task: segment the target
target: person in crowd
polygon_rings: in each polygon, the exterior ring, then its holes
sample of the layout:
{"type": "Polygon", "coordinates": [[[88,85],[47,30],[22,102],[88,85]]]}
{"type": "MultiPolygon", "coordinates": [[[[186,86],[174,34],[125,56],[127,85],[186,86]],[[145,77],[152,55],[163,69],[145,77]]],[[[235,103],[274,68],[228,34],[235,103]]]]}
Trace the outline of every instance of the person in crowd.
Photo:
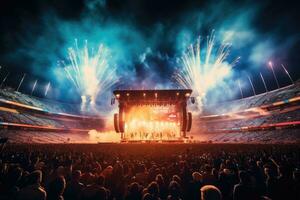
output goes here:
{"type": "Polygon", "coordinates": [[[79,200],[80,195],[84,187],[83,183],[80,182],[81,175],[81,171],[80,170],[76,170],[72,172],[72,176],[71,181],[67,183],[65,191],[63,196],[65,200],[79,200]]]}
{"type": "Polygon", "coordinates": [[[120,200],[124,199],[125,191],[125,184],[124,171],[123,166],[121,162],[119,162],[114,165],[111,177],[112,184],[111,187],[111,191],[114,195],[116,199],[116,200],[120,200]]]}
{"type": "Polygon", "coordinates": [[[239,174],[239,178],[240,182],[234,186],[233,195],[233,200],[254,200],[259,198],[259,194],[258,196],[257,193],[254,189],[251,182],[251,178],[248,172],[244,171],[240,171],[239,174]]]}
{"type": "Polygon", "coordinates": [[[125,198],[125,200],[140,200],[142,198],[142,194],[141,190],[142,190],[141,186],[136,182],[134,182],[130,184],[128,190],[128,192],[125,198]]]}
{"type": "Polygon", "coordinates": [[[50,183],[47,191],[48,197],[47,195],[47,200],[64,200],[63,196],[62,196],[64,192],[66,185],[65,178],[62,176],[58,176],[51,182],[50,183]]]}
{"type": "Polygon", "coordinates": [[[83,189],[81,193],[80,199],[83,200],[92,200],[97,199],[98,196],[101,196],[101,198],[106,199],[108,199],[110,193],[104,186],[105,180],[104,176],[102,176],[100,175],[99,177],[95,178],[94,182],[83,189]],[[105,194],[104,196],[104,192],[105,190],[105,194]]]}
{"type": "Polygon", "coordinates": [[[151,199],[154,200],[160,200],[159,195],[159,188],[158,184],[154,181],[150,183],[147,188],[148,193],[151,195],[151,199]]]}
{"type": "Polygon", "coordinates": [[[39,170],[35,170],[37,171],[33,171],[29,176],[28,174],[26,186],[19,191],[16,198],[18,200],[46,200],[47,194],[43,187],[41,186],[42,176],[42,172],[39,170]]]}
{"type": "Polygon", "coordinates": [[[293,173],[293,188],[295,199],[300,199],[300,189],[299,191],[300,185],[300,171],[299,169],[295,169],[293,173]]]}
{"type": "Polygon", "coordinates": [[[123,145],[69,145],[48,144],[27,146],[9,144],[0,157],[0,200],[53,200],[88,200],[92,199],[117,200],[139,200],[143,199],[168,200],[221,199],[225,200],[248,199],[270,199],[274,200],[299,199],[299,189],[300,150],[298,145],[274,145],[270,146],[260,145],[208,145],[202,144],[200,148],[190,148],[191,144],[179,145],[172,144],[159,146],[146,144],[142,146],[129,144],[123,145]]]}
{"type": "Polygon", "coordinates": [[[218,187],[220,190],[222,194],[223,200],[231,200],[232,198],[233,185],[231,184],[230,179],[228,176],[228,174],[223,171],[222,170],[219,174],[218,181],[218,187]]]}
{"type": "Polygon", "coordinates": [[[4,180],[3,184],[0,184],[0,199],[4,199],[2,200],[9,199],[13,199],[18,192],[19,190],[18,184],[22,176],[22,171],[20,167],[14,167],[10,169],[9,170],[7,174],[4,178],[4,180]]]}
{"type": "Polygon", "coordinates": [[[276,175],[276,171],[273,168],[269,167],[265,167],[264,171],[266,176],[266,195],[272,199],[274,199],[275,200],[280,198],[280,189],[279,182],[276,175]]]}
{"type": "Polygon", "coordinates": [[[293,171],[291,167],[286,163],[278,167],[278,174],[279,174],[278,178],[278,182],[280,190],[279,197],[281,199],[293,199],[295,194],[293,190],[290,189],[293,188],[293,178],[292,180],[293,175],[293,171]]]}
{"type": "Polygon", "coordinates": [[[166,199],[168,194],[168,189],[165,183],[165,182],[164,178],[162,174],[157,174],[155,180],[159,187],[159,195],[161,199],[166,199]]]}
{"type": "Polygon", "coordinates": [[[202,181],[203,179],[202,175],[198,172],[193,172],[192,175],[192,180],[189,184],[189,190],[187,195],[187,199],[193,200],[197,200],[201,199],[201,196],[200,189],[203,185],[202,181]]]}
{"type": "Polygon", "coordinates": [[[210,185],[206,185],[204,186],[200,189],[201,191],[201,200],[221,200],[222,198],[221,192],[216,186],[210,185]]]}
{"type": "Polygon", "coordinates": [[[143,185],[144,186],[146,185],[148,177],[148,173],[144,164],[139,164],[137,167],[137,172],[135,177],[137,182],[143,185]]]}
{"type": "Polygon", "coordinates": [[[213,168],[209,165],[207,163],[204,167],[204,171],[202,177],[203,175],[203,184],[206,185],[216,185],[216,181],[217,182],[216,178],[212,172],[213,172],[213,168]]]}
{"type": "Polygon", "coordinates": [[[174,181],[171,181],[168,188],[169,192],[169,194],[167,198],[169,200],[181,200],[181,188],[178,182],[177,182],[173,180],[174,181]]]}

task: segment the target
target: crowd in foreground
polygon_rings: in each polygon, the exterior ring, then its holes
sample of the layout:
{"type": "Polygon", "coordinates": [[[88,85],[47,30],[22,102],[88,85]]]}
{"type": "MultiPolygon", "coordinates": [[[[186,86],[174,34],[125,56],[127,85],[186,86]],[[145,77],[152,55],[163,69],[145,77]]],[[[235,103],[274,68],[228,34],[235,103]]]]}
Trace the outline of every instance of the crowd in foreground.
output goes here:
{"type": "Polygon", "coordinates": [[[300,147],[296,145],[254,145],[196,144],[115,144],[81,145],[68,144],[54,145],[7,145],[1,153],[0,168],[0,200],[88,200],[179,200],[183,199],[190,200],[243,200],[268,199],[279,200],[300,199],[300,147]]]}

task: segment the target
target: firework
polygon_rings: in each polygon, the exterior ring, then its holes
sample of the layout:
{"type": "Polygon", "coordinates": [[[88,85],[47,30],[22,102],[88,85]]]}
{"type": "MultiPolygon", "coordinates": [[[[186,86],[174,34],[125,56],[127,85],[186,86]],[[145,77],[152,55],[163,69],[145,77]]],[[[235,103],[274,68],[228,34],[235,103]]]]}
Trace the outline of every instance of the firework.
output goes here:
{"type": "Polygon", "coordinates": [[[221,81],[223,81],[225,77],[229,75],[232,68],[237,62],[239,59],[239,57],[235,59],[230,63],[226,61],[229,54],[230,49],[231,45],[228,43],[224,43],[217,47],[216,46],[214,31],[212,31],[211,35],[207,37],[206,41],[206,45],[202,49],[201,37],[198,38],[195,44],[191,44],[188,48],[183,54],[180,60],[182,68],[180,72],[175,73],[174,77],[176,81],[180,86],[180,87],[193,89],[193,93],[197,100],[198,108],[200,108],[202,104],[207,91],[215,86],[221,81]]]}
{"type": "Polygon", "coordinates": [[[83,49],[79,49],[78,44],[76,39],[74,47],[70,47],[68,50],[68,56],[69,64],[67,64],[63,61],[61,62],[63,66],[66,73],[66,76],[69,80],[75,87],[82,98],[91,98],[91,102],[95,102],[97,96],[103,92],[107,90],[112,86],[117,83],[118,79],[116,75],[116,66],[109,63],[110,55],[108,49],[101,43],[96,50],[88,48],[87,42],[86,40],[83,49]]]}

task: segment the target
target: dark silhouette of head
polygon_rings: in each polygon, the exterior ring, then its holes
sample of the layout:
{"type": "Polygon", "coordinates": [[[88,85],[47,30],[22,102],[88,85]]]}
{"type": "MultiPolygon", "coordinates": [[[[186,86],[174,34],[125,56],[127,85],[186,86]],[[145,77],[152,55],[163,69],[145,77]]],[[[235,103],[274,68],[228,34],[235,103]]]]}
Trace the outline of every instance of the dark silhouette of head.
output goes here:
{"type": "Polygon", "coordinates": [[[169,189],[169,193],[172,197],[176,197],[175,198],[180,196],[181,190],[181,188],[179,184],[175,181],[171,181],[168,188],[169,189]]]}
{"type": "Polygon", "coordinates": [[[157,183],[157,182],[154,181],[152,182],[148,185],[148,189],[147,187],[149,193],[154,196],[158,196],[159,194],[159,187],[157,183]]]}
{"type": "Polygon", "coordinates": [[[20,180],[22,175],[22,171],[21,168],[17,167],[10,169],[7,174],[5,178],[5,186],[7,187],[11,187],[16,185],[19,180],[20,180]]]}
{"type": "Polygon", "coordinates": [[[28,179],[27,181],[28,185],[39,184],[41,183],[42,179],[42,172],[39,170],[35,170],[37,171],[33,171],[30,175],[29,173],[28,179]]]}
{"type": "Polygon", "coordinates": [[[55,199],[57,197],[61,196],[63,194],[66,184],[66,182],[63,176],[60,176],[56,178],[51,182],[50,182],[48,191],[47,193],[49,194],[49,198],[51,199],[55,199]]]}
{"type": "Polygon", "coordinates": [[[207,186],[203,186],[200,190],[201,190],[201,199],[204,200],[221,200],[222,198],[222,196],[220,190],[216,187],[212,185],[205,185],[207,186]]]}
{"type": "Polygon", "coordinates": [[[107,200],[108,199],[107,190],[103,187],[99,188],[99,189],[95,195],[95,199],[100,200],[107,200]]]}
{"type": "Polygon", "coordinates": [[[250,174],[249,176],[248,172],[241,170],[243,171],[239,171],[239,178],[241,183],[245,184],[249,184],[250,182],[250,174]]]}
{"type": "Polygon", "coordinates": [[[105,181],[105,177],[102,175],[101,175],[97,177],[95,181],[96,184],[100,186],[104,186],[105,181]]]}
{"type": "Polygon", "coordinates": [[[81,177],[81,171],[79,170],[75,170],[74,172],[73,170],[72,176],[72,180],[75,181],[79,181],[81,177]]]}

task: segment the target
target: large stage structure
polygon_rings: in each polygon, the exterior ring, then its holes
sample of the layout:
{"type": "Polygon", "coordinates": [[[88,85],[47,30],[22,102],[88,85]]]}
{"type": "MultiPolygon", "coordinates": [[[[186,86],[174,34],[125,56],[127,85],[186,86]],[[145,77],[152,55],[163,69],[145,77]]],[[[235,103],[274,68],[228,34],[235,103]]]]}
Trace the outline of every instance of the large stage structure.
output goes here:
{"type": "Polygon", "coordinates": [[[186,133],[190,131],[192,126],[192,114],[187,111],[187,102],[191,95],[192,90],[188,89],[176,89],[172,90],[116,90],[113,92],[115,97],[112,101],[118,100],[119,104],[119,113],[114,113],[114,125],[115,131],[121,135],[121,141],[125,142],[144,141],[184,141],[186,137],[186,133]]]}

